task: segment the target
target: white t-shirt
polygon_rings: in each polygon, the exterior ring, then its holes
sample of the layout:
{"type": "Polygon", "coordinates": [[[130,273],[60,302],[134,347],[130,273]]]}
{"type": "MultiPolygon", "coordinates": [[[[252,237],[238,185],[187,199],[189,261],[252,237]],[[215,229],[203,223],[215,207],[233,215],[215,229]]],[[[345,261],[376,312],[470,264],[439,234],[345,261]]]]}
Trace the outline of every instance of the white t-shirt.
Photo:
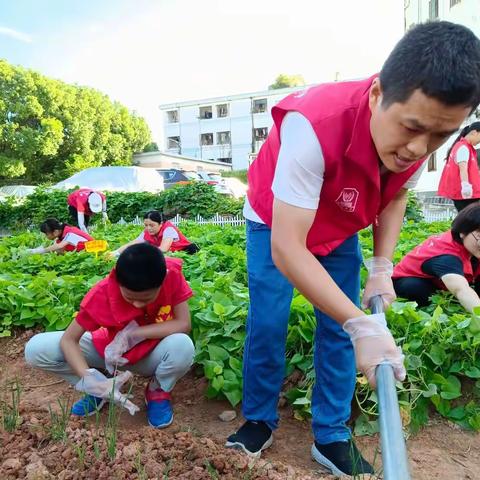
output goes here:
{"type": "MultiPolygon", "coordinates": [[[[162,238],[165,239],[173,239],[173,241],[178,241],[179,237],[177,231],[172,227],[168,227],[164,230],[162,238]]],[[[140,242],[141,242],[145,241],[144,232],[143,232],[135,239],[140,242]]]]}
{"type": "MultiPolygon", "coordinates": [[[[272,185],[272,190],[274,197],[290,205],[307,209],[317,210],[324,177],[325,163],[321,146],[311,124],[306,117],[297,112],[288,112],[283,119],[280,131],[281,144],[272,185]]],[[[260,223],[264,223],[252,208],[246,196],[243,214],[246,219],[260,223]]],[[[405,184],[403,188],[410,189],[415,187],[426,163],[426,161],[405,184]]],[[[386,172],[386,168],[382,166],[381,173],[386,172]]]]}
{"type": "Polygon", "coordinates": [[[468,162],[470,154],[468,147],[465,145],[461,145],[458,149],[455,156],[455,163],[459,164],[460,163],[464,162],[468,162]]]}
{"type": "Polygon", "coordinates": [[[83,237],[75,233],[69,232],[64,237],[62,241],[62,242],[66,242],[76,248],[79,242],[80,243],[88,241],[83,237]]]}

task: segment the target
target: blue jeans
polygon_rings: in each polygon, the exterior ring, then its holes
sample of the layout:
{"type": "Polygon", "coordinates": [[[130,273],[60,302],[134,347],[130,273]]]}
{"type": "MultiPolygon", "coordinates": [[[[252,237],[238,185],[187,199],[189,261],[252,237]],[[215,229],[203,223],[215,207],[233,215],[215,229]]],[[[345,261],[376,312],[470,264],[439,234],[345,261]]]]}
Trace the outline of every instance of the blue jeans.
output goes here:
{"type": "MultiPolygon", "coordinates": [[[[289,282],[275,266],[271,257],[271,231],[268,226],[247,220],[247,263],[250,299],[243,363],[243,415],[248,420],[264,421],[272,430],[278,427],[277,405],[285,373],[285,347],[293,288],[289,282]]],[[[356,374],[353,348],[349,337],[335,320],[315,309],[317,323],[314,345],[314,359],[316,379],[312,395],[312,424],[315,440],[321,444],[350,439],[351,433],[346,424],[350,416],[350,406],[354,391],[356,374]]],[[[361,253],[357,234],[345,241],[327,256],[317,257],[319,261],[342,290],[355,304],[359,306],[361,253]]]]}

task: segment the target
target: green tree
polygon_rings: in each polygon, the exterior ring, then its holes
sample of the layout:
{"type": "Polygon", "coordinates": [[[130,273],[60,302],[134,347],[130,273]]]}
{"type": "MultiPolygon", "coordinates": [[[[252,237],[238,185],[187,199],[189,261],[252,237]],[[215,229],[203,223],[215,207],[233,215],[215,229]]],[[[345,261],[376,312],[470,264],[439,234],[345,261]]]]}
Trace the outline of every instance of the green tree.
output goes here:
{"type": "Polygon", "coordinates": [[[142,151],[145,146],[151,142],[151,134],[146,122],[118,102],[113,102],[104,94],[92,88],[71,85],[44,76],[36,72],[13,66],[0,59],[0,179],[23,176],[26,181],[35,183],[59,180],[85,168],[104,165],[131,165],[133,153],[142,151]]]}
{"type": "Polygon", "coordinates": [[[283,74],[279,74],[275,80],[275,82],[268,87],[269,90],[278,89],[297,86],[305,86],[305,81],[302,75],[298,74],[291,75],[283,74]]]}

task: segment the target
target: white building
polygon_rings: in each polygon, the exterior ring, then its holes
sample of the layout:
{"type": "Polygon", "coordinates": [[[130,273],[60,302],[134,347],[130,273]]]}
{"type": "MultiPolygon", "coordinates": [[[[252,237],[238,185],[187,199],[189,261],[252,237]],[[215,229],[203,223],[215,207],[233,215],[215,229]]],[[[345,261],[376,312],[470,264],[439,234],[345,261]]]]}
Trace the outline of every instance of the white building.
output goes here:
{"type": "Polygon", "coordinates": [[[307,87],[294,87],[219,97],[159,105],[164,117],[164,151],[169,153],[232,165],[234,170],[247,168],[251,160],[259,150],[273,123],[271,115],[271,108],[290,93],[307,87]]]}
{"type": "MultiPolygon", "coordinates": [[[[405,27],[407,30],[416,24],[425,22],[429,20],[445,20],[464,25],[469,28],[480,38],[480,0],[405,0],[405,27]]],[[[449,147],[456,137],[455,135],[431,157],[426,168],[419,181],[416,190],[424,192],[436,192],[437,190],[447,151],[449,147]]],[[[468,123],[477,119],[472,118],[468,123]]]]}

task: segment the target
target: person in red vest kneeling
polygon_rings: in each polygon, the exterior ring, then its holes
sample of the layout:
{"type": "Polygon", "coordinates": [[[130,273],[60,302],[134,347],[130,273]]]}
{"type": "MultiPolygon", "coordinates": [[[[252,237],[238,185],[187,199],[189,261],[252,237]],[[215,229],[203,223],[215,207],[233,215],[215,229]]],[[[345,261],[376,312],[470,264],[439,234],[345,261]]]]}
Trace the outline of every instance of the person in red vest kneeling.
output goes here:
{"type": "Polygon", "coordinates": [[[464,128],[448,151],[446,163],[439,183],[438,194],[446,198],[452,199],[457,210],[459,212],[468,205],[480,199],[480,173],[477,160],[477,153],[474,147],[480,143],[480,122],[475,122],[464,128]]]}
{"type": "Polygon", "coordinates": [[[442,234],[431,236],[409,253],[395,266],[392,278],[395,290],[398,296],[416,302],[420,306],[428,305],[430,296],[438,290],[447,290],[454,294],[463,307],[470,312],[476,307],[480,306],[480,202],[466,207],[457,216],[454,220],[450,230],[442,234]]]}
{"type": "Polygon", "coordinates": [[[53,252],[59,253],[85,250],[85,243],[94,239],[89,234],[76,227],[60,222],[55,218],[47,218],[40,226],[40,230],[50,240],[55,240],[55,243],[47,247],[38,247],[30,250],[27,252],[34,254],[41,254],[53,252]]]}
{"type": "Polygon", "coordinates": [[[144,216],[144,222],[145,230],[134,240],[119,248],[112,254],[118,256],[129,246],[134,244],[146,242],[157,247],[164,253],[168,252],[183,251],[189,254],[194,254],[200,249],[196,244],[189,241],[173,223],[164,220],[163,214],[155,210],[147,212],[144,216]]]}
{"type": "Polygon", "coordinates": [[[145,393],[148,424],[155,428],[165,428],[173,422],[173,414],[171,392],[178,380],[188,372],[194,357],[194,345],[188,334],[191,329],[190,313],[187,301],[193,294],[182,273],[182,260],[177,258],[165,258],[159,249],[144,243],[128,247],[119,257],[114,268],[107,277],[95,285],[82,300],[79,311],[65,332],[60,331],[40,333],[31,338],[25,347],[25,359],[29,365],[58,375],[85,395],[72,406],[72,414],[79,416],[91,416],[112,398],[133,413],[139,409],[118,388],[129,379],[132,372],[148,378],[145,393]],[[106,369],[112,377],[105,376],[99,369],[106,369]]]}

